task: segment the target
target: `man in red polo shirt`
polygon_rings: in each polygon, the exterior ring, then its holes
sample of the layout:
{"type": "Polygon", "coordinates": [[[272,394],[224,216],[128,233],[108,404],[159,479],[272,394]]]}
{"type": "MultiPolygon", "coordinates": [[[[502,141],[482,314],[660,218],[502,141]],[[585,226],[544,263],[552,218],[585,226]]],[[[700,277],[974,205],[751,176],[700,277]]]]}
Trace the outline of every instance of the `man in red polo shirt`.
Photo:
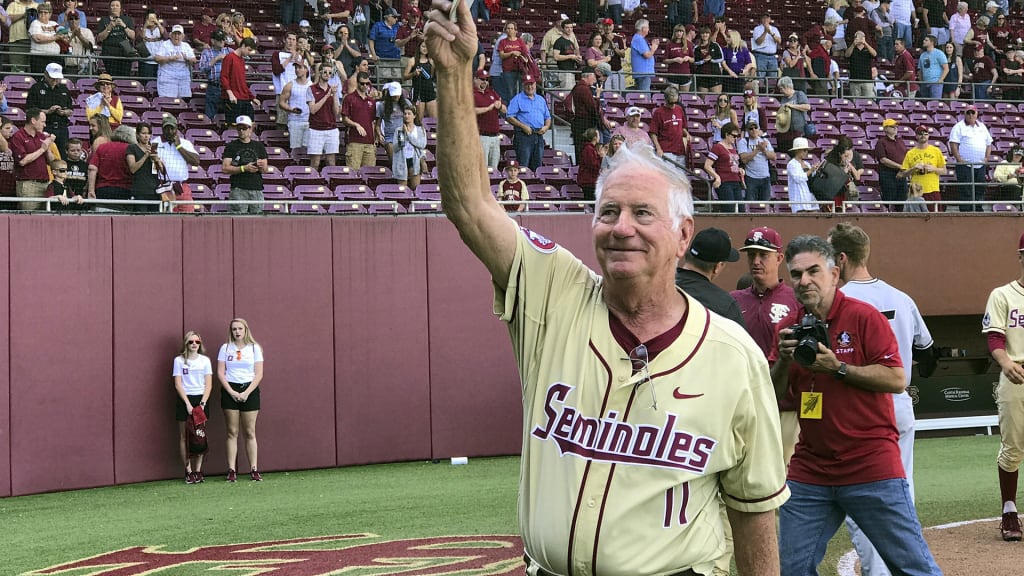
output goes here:
{"type": "MultiPolygon", "coordinates": [[[[56,141],[56,136],[44,132],[46,113],[36,107],[26,110],[26,122],[24,128],[18,131],[11,137],[10,142],[16,165],[16,195],[22,198],[45,198],[49,179],[48,163],[58,157],[51,152],[51,145],[56,141]]],[[[22,202],[19,209],[28,211],[41,209],[41,202],[22,202]]]]}
{"type": "Polygon", "coordinates": [[[245,59],[257,51],[257,45],[255,39],[250,37],[243,39],[238,47],[232,52],[227,54],[223,60],[221,71],[222,105],[223,103],[226,118],[233,118],[244,116],[251,118],[254,116],[254,107],[260,106],[260,101],[256,99],[249,88],[246,78],[245,59]]]}
{"type": "Polygon", "coordinates": [[[690,137],[687,127],[687,121],[683,107],[679,103],[679,93],[675,87],[669,86],[664,91],[664,104],[653,111],[649,132],[657,154],[685,167],[688,167],[686,145],[690,137]]]}
{"type": "Polygon", "coordinates": [[[913,55],[906,47],[903,38],[896,38],[894,41],[895,58],[893,72],[893,78],[894,82],[898,88],[905,92],[905,96],[909,98],[915,98],[918,88],[917,81],[916,61],[913,55]]]}
{"type": "Polygon", "coordinates": [[[505,113],[507,109],[498,93],[490,87],[490,78],[487,69],[476,71],[474,87],[474,102],[481,144],[487,166],[497,172],[500,156],[500,147],[501,139],[499,114],[505,113]]]}
{"type": "Polygon", "coordinates": [[[364,166],[372,166],[376,164],[375,130],[376,102],[370,94],[372,84],[368,74],[360,71],[357,75],[357,90],[345,96],[341,111],[344,123],[347,127],[346,165],[356,170],[364,166]]]}
{"type": "Polygon", "coordinates": [[[847,297],[838,288],[840,272],[832,246],[820,237],[804,235],[791,240],[784,254],[800,308],[783,320],[770,358],[772,379],[779,399],[791,391],[797,396],[801,434],[789,467],[787,483],[792,497],[779,509],[781,574],[813,574],[822,560],[828,543],[847,514],[853,519],[872,543],[894,574],[940,574],[917,518],[901,458],[891,394],[903,392],[907,386],[898,344],[886,317],[870,304],[847,297]],[[790,327],[798,324],[807,327],[813,338],[790,327]]]}

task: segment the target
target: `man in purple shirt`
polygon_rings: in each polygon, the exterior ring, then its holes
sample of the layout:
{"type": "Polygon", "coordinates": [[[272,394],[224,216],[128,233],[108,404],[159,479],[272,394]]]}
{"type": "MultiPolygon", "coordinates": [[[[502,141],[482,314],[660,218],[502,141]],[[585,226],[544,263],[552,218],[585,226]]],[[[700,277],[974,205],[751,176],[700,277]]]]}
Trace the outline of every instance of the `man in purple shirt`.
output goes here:
{"type": "MultiPolygon", "coordinates": [[[[769,227],[759,227],[750,231],[740,251],[746,254],[753,285],[747,289],[734,291],[729,294],[739,303],[747,330],[767,358],[772,348],[774,335],[778,329],[778,323],[799,307],[795,294],[791,286],[779,278],[779,268],[783,259],[781,235],[769,227]]],[[[796,413],[797,399],[790,394],[784,399],[779,401],[784,456],[787,463],[792,455],[799,433],[796,413]]]]}

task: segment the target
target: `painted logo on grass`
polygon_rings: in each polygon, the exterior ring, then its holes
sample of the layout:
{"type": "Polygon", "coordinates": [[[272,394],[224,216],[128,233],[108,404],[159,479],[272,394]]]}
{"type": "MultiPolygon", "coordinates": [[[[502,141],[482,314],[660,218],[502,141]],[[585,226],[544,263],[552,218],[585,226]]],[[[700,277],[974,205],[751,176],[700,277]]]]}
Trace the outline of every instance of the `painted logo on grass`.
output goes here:
{"type": "Polygon", "coordinates": [[[469,576],[520,575],[523,571],[521,539],[515,536],[461,536],[383,541],[375,534],[352,534],[304,538],[267,542],[207,546],[181,551],[169,551],[160,546],[132,547],[27,573],[22,576],[54,575],[125,576],[171,574],[214,574],[296,576],[324,576],[333,574],[370,575],[400,574],[404,576],[421,576],[456,573],[469,576]]]}

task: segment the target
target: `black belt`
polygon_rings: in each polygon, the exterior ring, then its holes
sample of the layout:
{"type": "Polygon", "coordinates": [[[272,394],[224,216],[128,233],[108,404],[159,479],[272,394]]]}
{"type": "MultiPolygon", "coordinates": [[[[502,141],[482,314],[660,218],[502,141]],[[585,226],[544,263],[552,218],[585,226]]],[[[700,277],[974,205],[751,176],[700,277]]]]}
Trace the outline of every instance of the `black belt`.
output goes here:
{"type": "Polygon", "coordinates": [[[777,54],[773,53],[767,53],[756,51],[754,51],[754,54],[759,54],[759,55],[772,57],[773,56],[777,56],[777,54]]]}
{"type": "Polygon", "coordinates": [[[493,134],[481,133],[481,136],[492,137],[496,137],[501,135],[501,132],[493,134]]]}

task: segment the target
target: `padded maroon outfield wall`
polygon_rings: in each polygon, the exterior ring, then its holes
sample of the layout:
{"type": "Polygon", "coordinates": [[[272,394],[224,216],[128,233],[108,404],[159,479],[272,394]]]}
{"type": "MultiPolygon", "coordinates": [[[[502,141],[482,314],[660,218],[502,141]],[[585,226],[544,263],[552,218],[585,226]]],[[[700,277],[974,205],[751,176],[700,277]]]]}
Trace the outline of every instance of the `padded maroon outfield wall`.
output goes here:
{"type": "MultiPolygon", "coordinates": [[[[114,483],[113,423],[114,419],[113,370],[114,342],[112,326],[112,271],[111,226],[109,218],[22,216],[10,217],[9,232],[11,432],[12,494],[102,486],[114,483]]],[[[144,326],[145,309],[133,311],[144,326]]],[[[153,326],[152,337],[164,329],[153,326]]]]}
{"type": "Polygon", "coordinates": [[[176,455],[177,432],[173,418],[174,392],[171,379],[172,357],[181,344],[182,324],[182,281],[181,220],[156,218],[112,218],[113,294],[113,351],[114,447],[115,481],[120,484],[165,478],[184,471],[176,455]]]}
{"type": "MultiPolygon", "coordinates": [[[[0,496],[180,477],[170,369],[186,329],[198,330],[214,363],[231,317],[246,317],[266,350],[267,368],[259,430],[261,468],[268,471],[421,459],[518,453],[522,434],[519,382],[506,327],[492,315],[492,288],[487,272],[462,243],[451,224],[441,217],[217,217],[0,215],[0,299],[0,399],[0,496]]],[[[746,217],[698,216],[697,226],[726,228],[737,246],[751,226],[775,226],[787,240],[799,233],[823,234],[839,220],[860,223],[873,236],[871,271],[914,296],[925,316],[980,317],[989,290],[1020,275],[1015,244],[1024,227],[1021,216],[746,217]]],[[[586,263],[594,267],[590,217],[583,215],[532,215],[519,222],[570,249],[586,263]]],[[[206,472],[224,472],[224,424],[215,384],[206,472]]],[[[747,267],[742,262],[730,265],[716,283],[728,288],[747,267]]]]}
{"type": "Polygon", "coordinates": [[[9,219],[5,216],[0,216],[0,497],[11,496],[11,466],[10,387],[9,311],[10,305],[2,305],[9,302],[9,249],[8,245],[9,231],[9,219]]]}
{"type": "Polygon", "coordinates": [[[431,373],[431,346],[427,337],[429,315],[426,277],[428,269],[426,219],[383,217],[357,220],[335,219],[333,226],[335,370],[337,427],[337,463],[343,465],[431,458],[431,373]]]}

